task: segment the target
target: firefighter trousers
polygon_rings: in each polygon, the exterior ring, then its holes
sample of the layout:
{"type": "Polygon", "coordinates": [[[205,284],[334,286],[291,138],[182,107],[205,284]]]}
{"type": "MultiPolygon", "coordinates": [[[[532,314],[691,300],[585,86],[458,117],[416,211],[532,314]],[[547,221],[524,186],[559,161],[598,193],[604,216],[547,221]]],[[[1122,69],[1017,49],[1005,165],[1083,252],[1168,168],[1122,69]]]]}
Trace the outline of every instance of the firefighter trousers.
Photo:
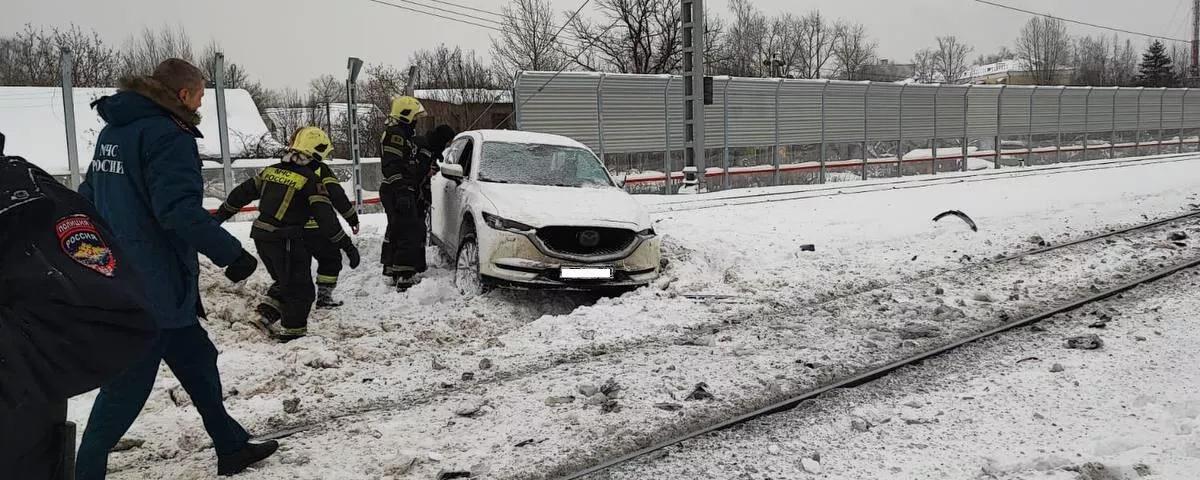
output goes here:
{"type": "Polygon", "coordinates": [[[381,191],[381,202],[386,212],[388,223],[381,255],[381,260],[385,276],[410,276],[426,271],[427,267],[425,255],[426,233],[425,211],[415,190],[401,188],[386,188],[381,191]]]}
{"type": "Polygon", "coordinates": [[[304,241],[308,250],[317,264],[317,273],[316,282],[317,286],[335,287],[338,282],[340,273],[343,267],[342,258],[342,250],[326,237],[322,235],[316,229],[306,229],[304,233],[304,241]]]}
{"type": "Polygon", "coordinates": [[[254,239],[259,255],[273,282],[266,293],[269,297],[279,303],[282,316],[281,325],[286,329],[306,329],[309,315],[316,298],[315,289],[311,272],[312,256],[303,240],[299,238],[261,239],[254,239]]]}

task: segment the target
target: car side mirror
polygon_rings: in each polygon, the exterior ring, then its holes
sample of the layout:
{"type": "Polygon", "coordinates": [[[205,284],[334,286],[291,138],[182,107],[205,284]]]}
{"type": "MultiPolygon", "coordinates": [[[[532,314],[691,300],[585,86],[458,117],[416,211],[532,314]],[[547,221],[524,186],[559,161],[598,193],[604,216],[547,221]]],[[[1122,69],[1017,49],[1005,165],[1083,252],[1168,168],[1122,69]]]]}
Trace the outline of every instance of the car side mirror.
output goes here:
{"type": "Polygon", "coordinates": [[[441,175],[446,178],[456,182],[461,182],[465,177],[465,173],[462,165],[456,164],[445,164],[440,167],[441,175]]]}

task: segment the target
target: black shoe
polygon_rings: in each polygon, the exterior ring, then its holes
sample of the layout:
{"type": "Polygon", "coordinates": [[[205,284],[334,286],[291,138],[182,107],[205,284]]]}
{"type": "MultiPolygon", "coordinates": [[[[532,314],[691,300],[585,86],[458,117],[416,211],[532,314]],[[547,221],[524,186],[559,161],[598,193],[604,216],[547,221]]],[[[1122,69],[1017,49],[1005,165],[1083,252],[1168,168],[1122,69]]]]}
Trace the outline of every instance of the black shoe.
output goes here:
{"type": "Polygon", "coordinates": [[[267,323],[274,323],[279,322],[282,318],[282,313],[278,307],[264,302],[259,304],[255,309],[257,313],[267,321],[267,323]]]}
{"type": "Polygon", "coordinates": [[[250,466],[263,460],[275,453],[279,446],[278,441],[270,440],[265,442],[259,443],[248,442],[245,447],[238,451],[231,454],[218,456],[218,475],[223,476],[230,476],[235,475],[244,471],[250,466]]]}

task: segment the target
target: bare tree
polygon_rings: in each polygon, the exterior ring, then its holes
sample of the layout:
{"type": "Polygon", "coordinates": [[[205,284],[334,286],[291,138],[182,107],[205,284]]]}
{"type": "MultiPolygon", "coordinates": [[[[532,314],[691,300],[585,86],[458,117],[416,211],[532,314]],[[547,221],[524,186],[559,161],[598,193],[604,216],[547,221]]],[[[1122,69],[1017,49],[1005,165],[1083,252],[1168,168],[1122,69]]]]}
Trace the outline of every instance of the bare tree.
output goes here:
{"type": "Polygon", "coordinates": [[[504,84],[510,84],[516,72],[521,70],[556,71],[567,65],[570,61],[566,54],[560,38],[555,36],[559,29],[554,20],[554,11],[549,0],[511,0],[509,4],[502,8],[502,28],[500,34],[491,38],[492,52],[496,74],[504,84]]]}
{"type": "Polygon", "coordinates": [[[1071,57],[1072,42],[1063,21],[1048,17],[1034,17],[1024,26],[1016,42],[1016,51],[1024,69],[1030,72],[1035,83],[1039,85],[1059,84],[1063,67],[1067,64],[1071,57]]]}
{"type": "Polygon", "coordinates": [[[1016,59],[1016,53],[1012,52],[1007,46],[1001,46],[997,52],[989,54],[980,55],[975,61],[975,65],[986,65],[998,63],[1004,61],[1016,59]]]}
{"type": "Polygon", "coordinates": [[[148,75],[162,61],[168,58],[178,58],[195,63],[195,58],[190,38],[181,24],[175,27],[165,26],[156,31],[146,27],[138,37],[131,36],[123,46],[121,54],[121,75],[148,75]]]}
{"type": "Polygon", "coordinates": [[[839,77],[848,80],[861,80],[864,67],[873,62],[876,56],[877,42],[868,38],[865,27],[861,24],[846,24],[840,26],[840,32],[835,43],[833,51],[837,66],[837,73],[839,77]]]}
{"type": "Polygon", "coordinates": [[[797,21],[793,22],[793,36],[797,52],[797,59],[792,65],[792,75],[798,78],[813,79],[821,78],[832,59],[839,32],[837,26],[832,24],[818,11],[814,10],[797,21]]]}
{"type": "Polygon", "coordinates": [[[935,70],[940,77],[942,82],[949,83],[956,83],[966,74],[969,65],[967,59],[973,48],[960,41],[956,36],[947,36],[937,37],[937,47],[934,51],[933,61],[935,70]]]}
{"type": "Polygon", "coordinates": [[[53,28],[49,31],[26,24],[25,29],[8,38],[0,38],[0,85],[57,86],[61,80],[60,60],[62,51],[67,48],[74,54],[74,63],[72,73],[74,85],[84,87],[102,87],[111,86],[115,83],[116,71],[115,67],[116,51],[103,42],[94,31],[85,32],[73,24],[64,29],[53,28]]]}
{"type": "Polygon", "coordinates": [[[1123,44],[1114,40],[1113,45],[1113,54],[1109,76],[1112,80],[1113,85],[1122,86],[1132,86],[1136,84],[1137,68],[1138,62],[1140,58],[1131,40],[1126,39],[1123,44]]]}
{"type": "Polygon", "coordinates": [[[586,61],[578,55],[573,55],[580,67],[594,71],[610,70],[625,73],[666,73],[676,70],[681,60],[682,49],[679,0],[595,0],[595,5],[600,14],[598,23],[580,17],[573,18],[569,27],[573,36],[581,46],[591,45],[597,53],[593,61],[586,61]]]}
{"type": "Polygon", "coordinates": [[[761,51],[766,41],[768,28],[765,16],[748,0],[730,0],[728,7],[733,17],[730,22],[724,36],[724,60],[718,63],[718,73],[744,77],[759,76],[761,69],[761,51]]]}
{"type": "Polygon", "coordinates": [[[919,83],[933,83],[937,81],[938,72],[936,64],[936,52],[931,49],[927,48],[917,51],[914,55],[913,59],[915,80],[919,83]]]}

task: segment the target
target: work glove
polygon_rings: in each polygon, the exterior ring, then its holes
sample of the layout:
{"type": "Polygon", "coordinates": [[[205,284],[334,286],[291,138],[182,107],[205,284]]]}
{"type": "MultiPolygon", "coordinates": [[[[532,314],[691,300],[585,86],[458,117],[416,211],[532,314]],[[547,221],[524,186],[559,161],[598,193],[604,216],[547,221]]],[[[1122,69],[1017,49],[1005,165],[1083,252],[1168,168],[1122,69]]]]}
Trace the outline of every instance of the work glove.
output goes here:
{"type": "Polygon", "coordinates": [[[228,213],[223,209],[219,209],[214,213],[212,214],[214,218],[218,221],[219,224],[222,224],[232,218],[233,214],[228,213]]]}
{"type": "Polygon", "coordinates": [[[360,225],[356,223],[351,225],[350,226],[351,230],[354,235],[358,235],[360,232],[360,225]]]}
{"type": "Polygon", "coordinates": [[[339,246],[345,254],[351,269],[356,269],[359,265],[361,260],[359,251],[348,238],[339,246]]]}
{"type": "Polygon", "coordinates": [[[231,264],[225,269],[225,276],[234,283],[238,283],[247,279],[254,273],[258,265],[257,259],[247,251],[243,249],[241,255],[231,264]]]}

